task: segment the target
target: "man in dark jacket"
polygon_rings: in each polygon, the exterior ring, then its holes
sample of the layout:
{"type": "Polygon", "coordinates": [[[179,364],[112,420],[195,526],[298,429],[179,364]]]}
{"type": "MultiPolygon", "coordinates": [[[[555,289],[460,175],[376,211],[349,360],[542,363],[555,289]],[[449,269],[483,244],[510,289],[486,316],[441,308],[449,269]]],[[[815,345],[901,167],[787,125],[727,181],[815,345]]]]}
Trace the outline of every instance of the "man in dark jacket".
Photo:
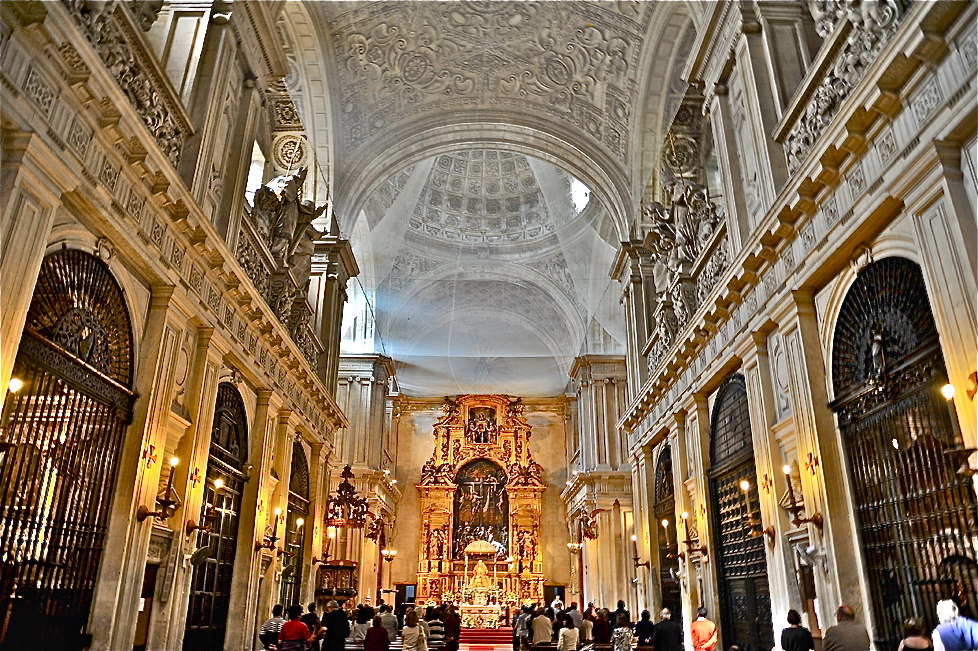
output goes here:
{"type": "Polygon", "coordinates": [[[326,629],[325,635],[322,646],[323,651],[343,651],[346,639],[350,633],[350,629],[349,620],[344,611],[339,606],[336,601],[331,600],[327,605],[326,613],[324,615],[321,623],[326,629]]]}
{"type": "Polygon", "coordinates": [[[680,623],[672,620],[671,615],[671,611],[667,608],[663,608],[661,612],[661,621],[654,626],[653,645],[657,651],[682,651],[683,647],[683,631],[680,623]]]}
{"type": "Polygon", "coordinates": [[[618,624],[617,624],[619,616],[624,615],[626,619],[629,623],[629,627],[633,626],[629,611],[625,607],[625,603],[622,599],[617,602],[617,608],[611,615],[609,620],[612,628],[617,628],[618,624]]]}
{"type": "Polygon", "coordinates": [[[321,647],[320,642],[320,637],[321,621],[317,614],[315,602],[308,605],[308,612],[299,619],[308,626],[314,638],[308,651],[320,651],[321,647]]]}
{"type": "Polygon", "coordinates": [[[637,639],[637,646],[648,646],[652,644],[654,635],[654,625],[651,620],[651,616],[649,610],[643,610],[641,614],[641,618],[634,628],[634,633],[637,639]]]}

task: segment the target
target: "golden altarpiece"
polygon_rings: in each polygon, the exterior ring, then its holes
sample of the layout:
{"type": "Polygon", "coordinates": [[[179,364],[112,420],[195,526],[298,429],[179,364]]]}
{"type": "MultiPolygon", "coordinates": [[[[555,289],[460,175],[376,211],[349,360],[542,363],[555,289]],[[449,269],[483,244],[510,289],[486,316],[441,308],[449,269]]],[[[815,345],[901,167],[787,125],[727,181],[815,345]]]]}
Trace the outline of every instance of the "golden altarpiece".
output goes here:
{"type": "Polygon", "coordinates": [[[543,572],[540,545],[541,503],[545,486],[540,465],[533,460],[529,450],[531,427],[524,417],[522,400],[502,395],[465,395],[446,400],[443,417],[434,425],[434,452],[424,465],[419,485],[422,513],[418,577],[418,601],[451,601],[460,604],[463,626],[493,626],[518,603],[543,600],[543,572]]]}

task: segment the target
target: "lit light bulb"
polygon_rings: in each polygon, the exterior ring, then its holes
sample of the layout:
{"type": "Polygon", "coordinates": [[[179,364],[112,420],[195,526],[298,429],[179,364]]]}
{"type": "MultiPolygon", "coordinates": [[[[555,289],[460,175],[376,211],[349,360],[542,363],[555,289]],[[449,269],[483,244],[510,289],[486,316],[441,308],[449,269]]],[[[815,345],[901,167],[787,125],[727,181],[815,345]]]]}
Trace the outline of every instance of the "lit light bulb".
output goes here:
{"type": "Polygon", "coordinates": [[[750,488],[750,484],[748,480],[744,479],[743,481],[742,479],[739,485],[740,487],[743,491],[748,491],[750,488]]]}
{"type": "Polygon", "coordinates": [[[213,485],[214,483],[215,490],[220,490],[224,485],[224,480],[220,478],[218,478],[214,480],[213,485]]]}
{"type": "Polygon", "coordinates": [[[275,508],[273,512],[274,514],[274,515],[278,516],[281,515],[282,511],[280,508],[275,508]]]}
{"type": "Polygon", "coordinates": [[[683,520],[687,520],[689,517],[689,513],[685,511],[681,513],[681,517],[683,520]]]}
{"type": "Polygon", "coordinates": [[[179,458],[175,456],[170,458],[170,465],[171,467],[175,467],[177,466],[179,462],[179,458]]]}
{"type": "Polygon", "coordinates": [[[791,465],[787,464],[783,466],[783,471],[785,475],[790,475],[792,471],[792,469],[791,465]]]}
{"type": "Polygon", "coordinates": [[[24,384],[22,380],[16,377],[12,377],[9,381],[8,386],[8,390],[12,393],[16,393],[22,388],[24,384]]]}
{"type": "Polygon", "coordinates": [[[329,531],[328,533],[328,537],[332,539],[336,538],[335,537],[335,531],[329,531]]]}
{"type": "Polygon", "coordinates": [[[633,534],[631,537],[631,539],[634,543],[635,542],[637,541],[637,535],[633,534]]]}
{"type": "Polygon", "coordinates": [[[949,383],[942,386],[941,393],[944,398],[949,401],[953,399],[955,394],[955,387],[949,383]]]}
{"type": "Polygon", "coordinates": [[[661,522],[661,524],[663,528],[667,528],[669,526],[669,522],[668,519],[663,519],[661,522]]]}
{"type": "Polygon", "coordinates": [[[296,527],[302,527],[304,524],[304,519],[302,518],[298,518],[295,523],[296,527]]]}

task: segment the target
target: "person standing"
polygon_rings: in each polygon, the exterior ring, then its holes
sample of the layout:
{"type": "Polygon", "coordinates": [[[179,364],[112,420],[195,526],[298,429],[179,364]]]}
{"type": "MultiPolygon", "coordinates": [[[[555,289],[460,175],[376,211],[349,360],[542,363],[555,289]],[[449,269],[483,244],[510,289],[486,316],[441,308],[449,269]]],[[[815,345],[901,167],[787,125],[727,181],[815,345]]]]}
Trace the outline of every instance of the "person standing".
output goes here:
{"type": "Polygon", "coordinates": [[[691,636],[694,651],[713,651],[718,641],[718,634],[715,624],[707,618],[707,611],[704,607],[700,607],[697,611],[697,618],[691,625],[691,636]]]}
{"type": "Polygon", "coordinates": [[[278,641],[278,634],[282,626],[287,621],[282,617],[284,609],[280,603],[273,607],[272,613],[272,617],[265,621],[261,627],[259,635],[259,640],[267,650],[278,641]]]}
{"type": "Polygon", "coordinates": [[[324,633],[319,616],[316,611],[316,604],[311,602],[308,606],[308,612],[301,617],[301,621],[307,625],[313,636],[313,640],[308,651],[320,651],[321,644],[320,640],[324,633]]]}
{"type": "Polygon", "coordinates": [[[343,651],[346,639],[350,633],[350,627],[349,620],[344,610],[341,609],[336,601],[332,600],[327,603],[326,612],[323,617],[321,623],[326,629],[322,645],[323,651],[343,651]]]}
{"type": "Polygon", "coordinates": [[[672,615],[670,609],[664,607],[661,612],[661,621],[655,625],[653,643],[656,651],[682,651],[683,645],[683,631],[680,623],[672,619],[672,615]]]}
{"type": "Polygon", "coordinates": [[[297,604],[290,606],[288,610],[289,620],[283,624],[278,634],[277,646],[279,651],[306,651],[308,645],[313,639],[312,633],[307,625],[301,621],[300,617],[302,616],[303,612],[302,606],[297,604]]]}
{"type": "Polygon", "coordinates": [[[444,649],[445,643],[445,629],[438,610],[434,608],[429,608],[425,618],[428,625],[428,632],[429,648],[439,650],[444,649]]]}
{"type": "Polygon", "coordinates": [[[443,619],[446,651],[458,651],[459,646],[461,623],[460,619],[456,613],[454,605],[450,604],[445,608],[443,619]]]}
{"type": "Polygon", "coordinates": [[[579,630],[575,627],[573,618],[569,615],[565,614],[562,619],[562,626],[559,630],[557,647],[556,651],[576,651],[579,643],[579,630]]]}
{"type": "Polygon", "coordinates": [[[622,625],[618,622],[623,614],[625,618],[625,625],[631,627],[630,613],[626,608],[626,603],[622,600],[617,601],[617,608],[611,615],[610,622],[613,629],[622,625]]]}
{"type": "Polygon", "coordinates": [[[822,647],[823,651],[868,651],[870,647],[870,639],[865,627],[856,622],[853,608],[843,603],[836,611],[837,624],[827,629],[823,637],[822,647]]]}
{"type": "Polygon", "coordinates": [[[781,646],[784,651],[813,651],[815,648],[813,639],[809,630],[801,625],[801,618],[799,613],[794,610],[789,610],[787,616],[788,628],[783,629],[781,636],[781,646]]]}
{"type": "Polygon", "coordinates": [[[933,644],[935,651],[973,651],[978,648],[978,622],[959,615],[958,605],[952,600],[943,600],[938,602],[936,610],[939,622],[933,633],[933,644]]]}
{"type": "Polygon", "coordinates": [[[572,602],[566,612],[567,615],[571,617],[574,623],[576,629],[580,629],[581,624],[584,618],[580,611],[576,602],[572,602]]]}
{"type": "Polygon", "coordinates": [[[648,646],[653,644],[654,632],[655,627],[651,620],[651,613],[647,610],[642,610],[640,621],[636,623],[634,630],[638,646],[648,646]]]}
{"type": "Polygon", "coordinates": [[[413,608],[407,610],[404,619],[404,626],[402,630],[402,635],[403,651],[427,651],[427,639],[423,628],[420,624],[420,618],[418,612],[413,608]]]}
{"type": "Polygon", "coordinates": [[[614,651],[630,651],[633,637],[631,629],[631,623],[628,618],[628,615],[623,613],[618,615],[615,623],[615,627],[612,633],[612,643],[614,651]]]}
{"type": "Polygon", "coordinates": [[[609,613],[606,609],[602,609],[597,612],[597,617],[594,622],[592,632],[593,640],[595,644],[607,644],[611,642],[611,629],[607,617],[609,613]]]}
{"type": "Polygon", "coordinates": [[[388,633],[389,641],[392,642],[396,641],[398,630],[398,621],[396,616],[391,611],[391,607],[385,604],[380,607],[380,615],[382,624],[388,633]]]}
{"type": "MultiPolygon", "coordinates": [[[[383,624],[382,618],[379,614],[373,618],[371,627],[368,631],[364,639],[364,651],[389,651],[390,641],[387,629],[383,624]]],[[[385,607],[381,606],[382,610],[385,607]]]]}
{"type": "Polygon", "coordinates": [[[532,639],[532,644],[536,645],[541,644],[549,644],[552,640],[552,623],[546,615],[545,609],[541,607],[537,612],[536,616],[532,621],[531,625],[532,639]]]}
{"type": "Polygon", "coordinates": [[[905,620],[904,625],[904,637],[901,641],[897,651],[903,651],[906,649],[913,651],[931,651],[934,647],[931,636],[926,633],[926,628],[923,620],[918,617],[910,617],[905,620]]]}

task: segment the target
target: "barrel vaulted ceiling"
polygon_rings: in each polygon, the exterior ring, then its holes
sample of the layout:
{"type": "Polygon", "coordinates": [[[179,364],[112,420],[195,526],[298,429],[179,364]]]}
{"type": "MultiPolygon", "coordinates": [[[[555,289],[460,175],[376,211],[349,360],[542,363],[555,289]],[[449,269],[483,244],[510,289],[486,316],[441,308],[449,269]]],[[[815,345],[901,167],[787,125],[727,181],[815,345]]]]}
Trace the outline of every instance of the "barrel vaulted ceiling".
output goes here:
{"type": "Polygon", "coordinates": [[[279,27],[293,72],[287,81],[330,192],[343,232],[352,239],[362,272],[354,291],[364,300],[348,311],[359,319],[360,336],[376,337],[375,350],[395,357],[402,388],[414,394],[485,392],[549,395],[562,392],[572,358],[583,352],[619,353],[623,336],[617,285],[608,276],[617,243],[626,236],[672,111],[685,90],[678,77],[691,39],[692,18],[686,2],[566,1],[516,2],[463,0],[450,2],[285,2],[279,27]]]}

